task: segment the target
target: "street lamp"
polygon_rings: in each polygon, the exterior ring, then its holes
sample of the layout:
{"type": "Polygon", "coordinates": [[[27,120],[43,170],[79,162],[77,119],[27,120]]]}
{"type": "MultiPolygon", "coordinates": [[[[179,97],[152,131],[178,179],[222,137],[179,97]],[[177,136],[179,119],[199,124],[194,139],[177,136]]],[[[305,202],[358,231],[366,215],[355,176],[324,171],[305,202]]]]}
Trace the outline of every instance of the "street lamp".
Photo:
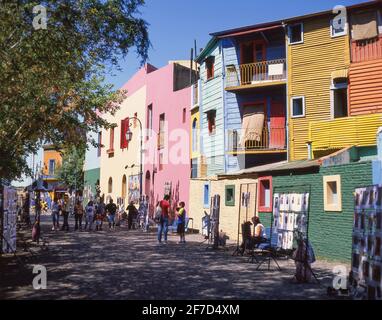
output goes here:
{"type": "MultiPolygon", "coordinates": [[[[140,180],[140,199],[142,199],[143,189],[142,190],[143,171],[143,132],[142,123],[139,118],[135,117],[129,118],[129,122],[132,120],[134,120],[138,121],[140,128],[140,174],[139,172],[140,180]]],[[[133,138],[133,134],[131,130],[130,131],[130,126],[131,124],[129,123],[129,127],[125,135],[128,142],[131,142],[133,138]]]]}

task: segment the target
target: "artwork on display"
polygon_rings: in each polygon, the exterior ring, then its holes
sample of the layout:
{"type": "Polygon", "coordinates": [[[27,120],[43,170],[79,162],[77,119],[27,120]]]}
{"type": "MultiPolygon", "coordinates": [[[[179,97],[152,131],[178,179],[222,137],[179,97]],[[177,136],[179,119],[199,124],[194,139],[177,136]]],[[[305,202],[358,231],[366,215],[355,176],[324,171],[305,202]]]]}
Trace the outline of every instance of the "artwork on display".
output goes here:
{"type": "Polygon", "coordinates": [[[309,193],[275,193],[273,200],[273,233],[277,234],[277,247],[287,250],[293,249],[295,244],[294,237],[294,232],[298,231],[306,235],[307,231],[307,222],[309,198],[309,193]]]}
{"type": "Polygon", "coordinates": [[[242,195],[242,207],[248,208],[250,203],[250,199],[251,193],[249,192],[243,192],[242,195]]]}
{"type": "Polygon", "coordinates": [[[382,229],[381,231],[382,203],[382,186],[371,186],[356,189],[354,197],[354,212],[352,244],[352,269],[354,278],[358,286],[363,286],[368,288],[364,298],[381,300],[381,256],[382,254],[381,249],[382,229]]]}
{"type": "Polygon", "coordinates": [[[17,193],[15,189],[7,186],[2,186],[1,191],[2,195],[0,196],[2,204],[1,209],[3,214],[2,229],[3,240],[2,243],[2,252],[7,253],[16,252],[16,240],[17,218],[17,193]]]}
{"type": "Polygon", "coordinates": [[[165,182],[164,191],[164,195],[166,195],[170,197],[171,197],[172,191],[172,182],[165,182]]]}
{"type": "Polygon", "coordinates": [[[140,194],[140,176],[138,175],[131,175],[133,176],[129,176],[128,191],[128,201],[129,203],[133,202],[135,204],[139,204],[140,194]]]}

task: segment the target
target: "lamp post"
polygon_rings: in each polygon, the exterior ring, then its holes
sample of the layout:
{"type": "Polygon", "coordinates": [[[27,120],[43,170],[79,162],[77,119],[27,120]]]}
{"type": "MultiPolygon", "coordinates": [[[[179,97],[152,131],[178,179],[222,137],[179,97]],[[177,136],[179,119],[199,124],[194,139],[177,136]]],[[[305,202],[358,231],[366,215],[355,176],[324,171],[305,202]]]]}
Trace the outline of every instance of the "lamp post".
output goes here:
{"type": "MultiPolygon", "coordinates": [[[[140,199],[142,199],[143,189],[142,190],[143,170],[143,130],[142,123],[139,118],[135,117],[131,118],[129,118],[129,122],[132,120],[134,120],[138,121],[140,128],[140,170],[139,174],[140,186],[140,199]]],[[[126,133],[126,140],[129,142],[131,142],[133,137],[133,133],[132,132],[130,129],[130,123],[129,123],[129,127],[126,133]]]]}

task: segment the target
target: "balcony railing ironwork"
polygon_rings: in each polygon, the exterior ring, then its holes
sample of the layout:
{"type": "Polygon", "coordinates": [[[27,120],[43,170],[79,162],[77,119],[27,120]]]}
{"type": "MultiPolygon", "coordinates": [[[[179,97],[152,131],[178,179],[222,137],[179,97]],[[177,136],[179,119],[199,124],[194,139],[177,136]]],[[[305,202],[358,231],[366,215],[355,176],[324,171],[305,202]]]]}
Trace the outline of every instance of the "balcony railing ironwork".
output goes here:
{"type": "Polygon", "coordinates": [[[286,80],[286,59],[279,59],[275,60],[265,61],[260,62],[247,64],[243,64],[238,66],[232,65],[227,66],[226,74],[227,80],[226,87],[237,87],[242,86],[253,85],[268,82],[281,81],[286,80]]]}

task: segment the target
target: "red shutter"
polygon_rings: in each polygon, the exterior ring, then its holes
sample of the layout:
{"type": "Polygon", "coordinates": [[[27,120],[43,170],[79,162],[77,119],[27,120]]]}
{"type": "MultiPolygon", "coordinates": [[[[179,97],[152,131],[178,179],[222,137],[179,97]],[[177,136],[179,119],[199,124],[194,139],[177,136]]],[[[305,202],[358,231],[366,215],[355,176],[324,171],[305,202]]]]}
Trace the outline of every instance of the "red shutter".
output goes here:
{"type": "Polygon", "coordinates": [[[110,129],[110,150],[114,150],[114,127],[110,129]]]}
{"type": "Polygon", "coordinates": [[[121,120],[121,127],[120,144],[120,148],[123,149],[125,148],[125,120],[121,120]]]}
{"type": "Polygon", "coordinates": [[[124,139],[125,145],[124,143],[125,148],[128,148],[128,145],[129,143],[126,138],[126,132],[128,131],[129,127],[129,118],[127,118],[123,121],[125,121],[125,124],[124,129],[125,127],[124,135],[124,139]]]}

